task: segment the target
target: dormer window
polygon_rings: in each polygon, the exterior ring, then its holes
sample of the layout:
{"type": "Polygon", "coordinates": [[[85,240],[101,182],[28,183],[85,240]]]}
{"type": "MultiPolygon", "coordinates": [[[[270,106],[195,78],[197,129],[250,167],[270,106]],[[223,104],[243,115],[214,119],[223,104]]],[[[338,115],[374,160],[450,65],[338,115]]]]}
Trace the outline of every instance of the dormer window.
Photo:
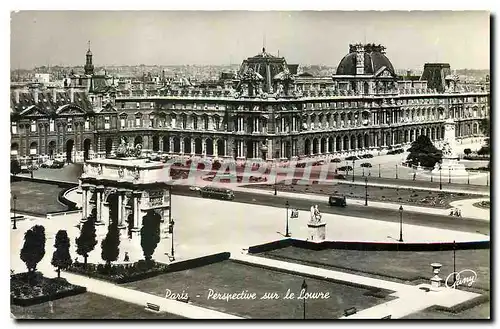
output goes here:
{"type": "Polygon", "coordinates": [[[106,130],[110,129],[110,118],[111,117],[108,116],[104,117],[104,129],[106,129],[106,130]]]}
{"type": "Polygon", "coordinates": [[[90,128],[90,121],[88,117],[85,122],[85,130],[89,130],[90,128]]]}
{"type": "Polygon", "coordinates": [[[16,122],[12,122],[11,126],[11,130],[12,134],[17,134],[17,124],[16,122]]]}
{"type": "Polygon", "coordinates": [[[72,131],[72,118],[68,118],[67,121],[67,131],[70,132],[72,131]]]}
{"type": "Polygon", "coordinates": [[[49,122],[49,130],[50,132],[54,132],[55,130],[55,123],[53,119],[52,118],[49,122]]]}
{"type": "Polygon", "coordinates": [[[31,121],[31,132],[36,132],[36,123],[35,121],[31,121]]]}

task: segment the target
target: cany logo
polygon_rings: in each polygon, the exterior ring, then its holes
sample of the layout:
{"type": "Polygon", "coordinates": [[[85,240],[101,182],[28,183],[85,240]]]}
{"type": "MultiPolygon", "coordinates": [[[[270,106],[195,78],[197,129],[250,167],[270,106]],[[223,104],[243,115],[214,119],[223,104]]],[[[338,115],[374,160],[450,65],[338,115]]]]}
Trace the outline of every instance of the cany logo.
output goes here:
{"type": "Polygon", "coordinates": [[[454,272],[449,275],[446,279],[445,284],[446,287],[451,288],[456,288],[460,286],[464,286],[471,287],[473,283],[477,280],[477,275],[475,271],[468,269],[466,269],[459,272],[454,272]]]}

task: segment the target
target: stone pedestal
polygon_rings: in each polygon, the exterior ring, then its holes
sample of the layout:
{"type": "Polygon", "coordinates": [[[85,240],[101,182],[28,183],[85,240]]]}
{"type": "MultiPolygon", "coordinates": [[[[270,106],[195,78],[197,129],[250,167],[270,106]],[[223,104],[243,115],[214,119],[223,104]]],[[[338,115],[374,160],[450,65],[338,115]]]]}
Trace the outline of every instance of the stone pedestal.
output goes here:
{"type": "Polygon", "coordinates": [[[308,239],[311,241],[323,241],[325,240],[326,232],[326,222],[323,222],[313,223],[310,222],[307,224],[309,229],[309,234],[308,239]]]}
{"type": "Polygon", "coordinates": [[[107,227],[103,221],[98,221],[100,222],[95,222],[96,235],[99,237],[100,236],[105,236],[107,233],[107,227]]]}
{"type": "Polygon", "coordinates": [[[442,179],[450,177],[448,176],[455,177],[467,177],[468,173],[465,168],[466,167],[455,158],[443,158],[441,166],[437,163],[432,173],[434,175],[439,175],[440,170],[441,172],[442,179]]]}

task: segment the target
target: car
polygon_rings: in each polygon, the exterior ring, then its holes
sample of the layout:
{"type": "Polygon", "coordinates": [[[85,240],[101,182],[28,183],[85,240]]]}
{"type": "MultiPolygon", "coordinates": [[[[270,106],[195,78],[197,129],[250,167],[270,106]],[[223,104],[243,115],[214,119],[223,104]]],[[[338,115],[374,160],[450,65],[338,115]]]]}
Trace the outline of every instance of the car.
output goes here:
{"type": "Polygon", "coordinates": [[[372,168],[372,164],[366,162],[364,163],[363,163],[359,166],[367,168],[372,168]]]}
{"type": "Polygon", "coordinates": [[[345,196],[330,196],[328,201],[330,206],[346,207],[346,200],[345,196]]]}
{"type": "Polygon", "coordinates": [[[340,163],[341,161],[341,159],[339,158],[334,158],[329,161],[332,163],[340,163]]]}
{"type": "Polygon", "coordinates": [[[346,157],[345,160],[348,161],[356,160],[360,159],[356,156],[354,155],[352,156],[346,157]]]}
{"type": "Polygon", "coordinates": [[[50,168],[55,169],[59,169],[63,168],[65,164],[63,163],[65,162],[58,161],[54,161],[50,167],[50,168]]]}
{"type": "Polygon", "coordinates": [[[224,188],[205,186],[199,190],[202,197],[216,198],[218,199],[233,200],[234,198],[234,193],[232,190],[224,188]]]}
{"type": "Polygon", "coordinates": [[[55,161],[50,159],[44,162],[39,166],[42,168],[50,168],[53,164],[54,162],[55,161]]]}
{"type": "Polygon", "coordinates": [[[373,155],[371,154],[365,154],[360,157],[362,158],[366,158],[364,159],[369,158],[373,158],[373,155]]]}
{"type": "Polygon", "coordinates": [[[324,165],[325,163],[325,161],[323,160],[319,160],[314,162],[313,161],[312,166],[317,166],[324,165]]]}
{"type": "Polygon", "coordinates": [[[343,166],[336,169],[339,171],[352,171],[353,168],[350,166],[343,166]]]}
{"type": "Polygon", "coordinates": [[[199,191],[200,189],[200,187],[195,186],[191,186],[190,185],[189,190],[194,191],[199,191]]]}
{"type": "Polygon", "coordinates": [[[302,163],[297,163],[296,166],[296,168],[304,168],[306,167],[306,163],[304,162],[300,162],[302,163]]]}
{"type": "Polygon", "coordinates": [[[161,161],[161,159],[160,155],[156,153],[153,153],[149,155],[149,159],[152,161],[161,161]]]}
{"type": "Polygon", "coordinates": [[[333,179],[345,180],[346,179],[345,175],[339,174],[334,174],[333,177],[333,179]]]}
{"type": "Polygon", "coordinates": [[[28,165],[21,165],[21,173],[29,173],[30,171],[30,169],[28,165]]]}

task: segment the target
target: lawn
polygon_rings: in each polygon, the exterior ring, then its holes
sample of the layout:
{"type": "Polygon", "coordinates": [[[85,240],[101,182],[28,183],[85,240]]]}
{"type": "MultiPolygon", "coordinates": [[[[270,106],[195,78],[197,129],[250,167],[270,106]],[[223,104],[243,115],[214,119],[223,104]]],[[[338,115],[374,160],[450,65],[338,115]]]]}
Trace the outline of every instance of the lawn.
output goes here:
{"type": "Polygon", "coordinates": [[[439,319],[453,320],[464,319],[490,319],[491,315],[491,305],[489,301],[458,313],[453,313],[445,311],[437,310],[433,307],[431,307],[422,311],[411,314],[402,319],[415,320],[419,320],[426,319],[424,320],[439,319]]]}
{"type": "MultiPolygon", "coordinates": [[[[58,201],[58,195],[64,189],[54,185],[34,182],[26,181],[11,182],[11,192],[17,196],[16,207],[17,211],[38,215],[45,215],[51,212],[63,211],[67,209],[67,207],[58,201]]],[[[14,205],[12,199],[11,201],[11,209],[14,205]]]]}
{"type": "Polygon", "coordinates": [[[119,300],[92,293],[86,293],[53,301],[53,313],[51,313],[49,302],[28,307],[23,307],[11,305],[11,313],[18,319],[114,319],[181,319],[181,317],[167,313],[154,313],[144,310],[144,307],[119,300]]]}
{"type": "MultiPolygon", "coordinates": [[[[368,186],[368,199],[373,201],[388,202],[431,207],[448,208],[450,202],[464,199],[477,198],[477,196],[461,193],[457,194],[452,193],[414,190],[410,188],[402,189],[383,187],[368,186]]],[[[366,191],[364,185],[353,185],[346,182],[326,184],[298,185],[286,184],[281,182],[276,185],[278,191],[287,192],[345,196],[351,198],[364,199],[366,191]]],[[[255,184],[242,187],[274,190],[274,184],[255,184]]]]}
{"type": "MultiPolygon", "coordinates": [[[[453,251],[425,252],[389,251],[329,250],[314,251],[292,246],[259,254],[259,256],[337,270],[345,270],[351,272],[361,272],[367,275],[402,281],[411,281],[421,277],[430,279],[432,272],[431,263],[437,262],[442,264],[440,276],[444,279],[453,272],[453,251]]],[[[473,288],[490,290],[490,250],[458,250],[455,255],[456,271],[471,269],[477,273],[477,281],[473,283],[473,288]]]]}
{"type": "MultiPolygon", "coordinates": [[[[187,270],[165,274],[152,278],[124,285],[129,288],[164,297],[167,289],[178,294],[185,292],[194,304],[247,318],[262,319],[301,319],[303,315],[303,300],[283,298],[288,289],[298,296],[304,277],[256,267],[228,260],[222,262],[187,270]],[[257,299],[218,300],[208,299],[209,289],[222,293],[239,293],[243,291],[256,294],[257,299]],[[279,299],[270,300],[260,299],[264,294],[277,292],[279,299]]],[[[335,319],[341,317],[344,309],[355,307],[359,310],[371,307],[391,299],[393,297],[376,297],[364,295],[368,290],[317,279],[305,278],[309,292],[328,292],[331,296],[326,299],[311,299],[306,301],[306,319],[335,319]]]]}

